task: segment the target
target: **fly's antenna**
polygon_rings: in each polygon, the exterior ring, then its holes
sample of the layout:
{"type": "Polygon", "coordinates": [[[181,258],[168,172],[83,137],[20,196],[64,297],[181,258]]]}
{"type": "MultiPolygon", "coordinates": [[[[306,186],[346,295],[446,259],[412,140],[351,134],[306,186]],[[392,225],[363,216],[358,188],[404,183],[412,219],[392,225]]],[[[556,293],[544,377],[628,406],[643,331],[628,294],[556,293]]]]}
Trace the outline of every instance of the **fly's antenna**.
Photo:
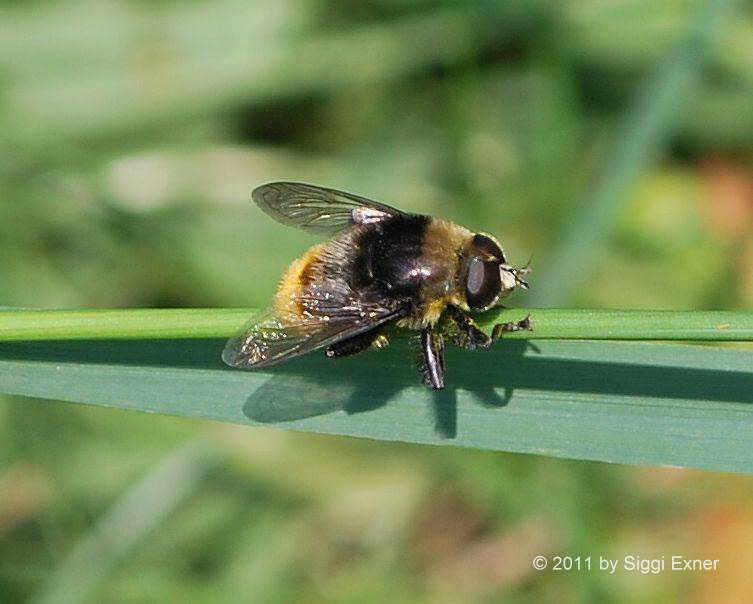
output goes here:
{"type": "Polygon", "coordinates": [[[513,273],[517,282],[521,287],[525,289],[529,289],[529,283],[520,277],[527,274],[532,272],[531,264],[532,260],[532,254],[524,266],[513,270],[513,273]]]}

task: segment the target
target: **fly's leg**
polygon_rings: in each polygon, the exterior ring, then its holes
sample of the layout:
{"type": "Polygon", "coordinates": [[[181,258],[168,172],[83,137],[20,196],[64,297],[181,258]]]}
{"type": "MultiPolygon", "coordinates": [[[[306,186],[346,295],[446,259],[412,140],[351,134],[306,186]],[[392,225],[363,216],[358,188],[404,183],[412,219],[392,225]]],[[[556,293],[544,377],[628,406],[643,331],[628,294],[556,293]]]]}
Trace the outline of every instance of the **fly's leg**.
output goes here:
{"type": "Polygon", "coordinates": [[[530,314],[520,321],[503,323],[496,324],[493,329],[491,339],[495,341],[501,338],[503,333],[508,332],[512,332],[522,330],[533,331],[533,323],[530,314]]]}
{"type": "Polygon", "coordinates": [[[438,390],[444,388],[444,340],[441,334],[428,328],[421,331],[421,347],[423,358],[422,367],[423,381],[425,385],[433,389],[438,390]]]}
{"type": "Polygon", "coordinates": [[[478,328],[472,318],[456,307],[450,306],[448,309],[448,324],[446,327],[446,333],[451,342],[457,346],[468,349],[485,348],[489,346],[492,342],[492,338],[478,328]]]}
{"type": "Polygon", "coordinates": [[[330,345],[325,350],[326,357],[335,358],[353,355],[361,352],[372,346],[379,348],[386,346],[388,342],[386,336],[380,334],[380,329],[374,329],[330,345]]]}
{"type": "Polygon", "coordinates": [[[379,333],[373,341],[371,345],[373,348],[378,349],[386,348],[389,344],[389,340],[387,336],[379,333]]]}
{"type": "Polygon", "coordinates": [[[448,324],[446,329],[447,335],[452,343],[463,348],[472,349],[489,347],[491,343],[500,339],[503,333],[524,330],[533,331],[533,325],[530,313],[522,321],[501,323],[494,326],[491,337],[486,334],[477,327],[472,318],[458,308],[450,306],[448,310],[448,324]]]}

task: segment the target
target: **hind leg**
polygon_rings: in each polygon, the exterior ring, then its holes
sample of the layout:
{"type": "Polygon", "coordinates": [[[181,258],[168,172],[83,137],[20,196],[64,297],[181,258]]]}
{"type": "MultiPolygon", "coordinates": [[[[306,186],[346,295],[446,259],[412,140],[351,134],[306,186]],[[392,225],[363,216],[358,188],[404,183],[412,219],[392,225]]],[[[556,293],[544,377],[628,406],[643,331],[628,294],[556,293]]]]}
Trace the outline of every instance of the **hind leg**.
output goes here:
{"type": "Polygon", "coordinates": [[[381,329],[374,329],[341,341],[330,345],[325,350],[325,354],[331,358],[338,358],[353,355],[361,352],[372,346],[379,348],[386,346],[388,342],[387,337],[381,334],[381,329]]]}

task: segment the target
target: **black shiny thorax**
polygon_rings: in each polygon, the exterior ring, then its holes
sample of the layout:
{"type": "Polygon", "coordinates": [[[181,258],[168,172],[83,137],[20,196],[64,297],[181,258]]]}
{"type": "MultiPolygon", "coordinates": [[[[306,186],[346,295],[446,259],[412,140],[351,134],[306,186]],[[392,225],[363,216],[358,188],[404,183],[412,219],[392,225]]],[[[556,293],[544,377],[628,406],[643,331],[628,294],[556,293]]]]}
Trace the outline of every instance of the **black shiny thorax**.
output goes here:
{"type": "Polygon", "coordinates": [[[426,231],[430,218],[422,215],[397,215],[365,227],[356,241],[356,251],[353,258],[352,273],[352,286],[357,290],[366,287],[375,288],[383,295],[389,298],[407,298],[414,297],[420,292],[429,270],[423,258],[423,248],[426,231]]]}

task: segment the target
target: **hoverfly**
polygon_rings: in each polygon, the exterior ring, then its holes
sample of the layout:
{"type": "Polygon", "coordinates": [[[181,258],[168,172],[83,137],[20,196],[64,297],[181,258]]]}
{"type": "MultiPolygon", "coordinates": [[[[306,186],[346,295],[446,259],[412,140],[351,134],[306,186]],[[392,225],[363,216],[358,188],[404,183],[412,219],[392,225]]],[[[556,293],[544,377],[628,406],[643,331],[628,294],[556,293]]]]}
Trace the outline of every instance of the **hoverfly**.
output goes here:
{"type": "Polygon", "coordinates": [[[528,267],[515,268],[508,264],[499,243],[489,234],[475,233],[451,221],[401,211],[384,204],[338,190],[295,182],[276,182],[257,187],[251,195],[260,208],[277,221],[311,232],[332,236],[325,242],[315,245],[291,263],[281,280],[270,309],[250,322],[242,332],[228,341],[222,356],[225,363],[235,368],[252,369],[269,366],[321,348],[329,358],[355,354],[371,347],[384,347],[388,342],[385,330],[392,325],[420,331],[423,383],[436,390],[444,387],[444,341],[469,349],[487,347],[504,332],[532,328],[530,315],[521,321],[496,324],[490,337],[477,327],[468,313],[487,310],[519,286],[528,288],[522,276],[531,271],[528,267]]]}

